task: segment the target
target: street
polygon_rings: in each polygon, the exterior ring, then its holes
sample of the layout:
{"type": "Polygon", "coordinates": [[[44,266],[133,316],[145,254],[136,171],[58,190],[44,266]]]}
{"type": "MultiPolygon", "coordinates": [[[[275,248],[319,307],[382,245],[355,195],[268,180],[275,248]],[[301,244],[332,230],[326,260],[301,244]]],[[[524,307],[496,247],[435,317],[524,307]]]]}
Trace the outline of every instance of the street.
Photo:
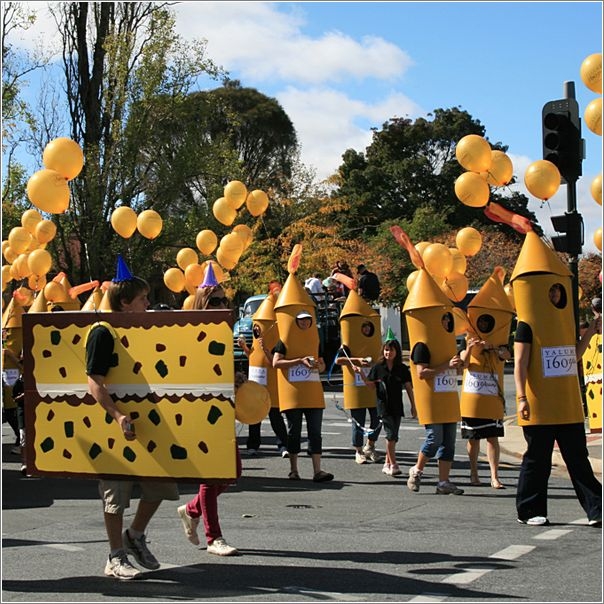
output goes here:
{"type": "MultiPolygon", "coordinates": [[[[221,559],[187,542],[176,512],[177,502],[163,502],[148,530],[149,546],[162,564],[158,571],[145,571],[141,580],[122,582],[102,576],[108,549],[96,480],[23,477],[19,474],[20,460],[10,453],[13,433],[3,424],[2,602],[302,602],[325,601],[350,602],[602,602],[602,529],[589,527],[567,476],[555,471],[550,481],[549,506],[550,527],[530,527],[517,523],[514,502],[519,465],[518,456],[502,455],[500,476],[507,489],[491,490],[484,447],[479,461],[483,486],[470,486],[465,442],[458,438],[452,480],[466,491],[462,496],[435,494],[436,463],[430,462],[418,494],[406,488],[407,471],[414,462],[425,431],[413,420],[404,418],[396,453],[404,476],[391,478],[381,473],[381,464],[356,465],[350,442],[350,422],[341,407],[341,392],[327,392],[323,428],[323,468],[335,474],[333,483],[313,484],[310,457],[301,453],[299,468],[303,481],[288,481],[289,461],[278,456],[268,420],[263,423],[263,445],[259,457],[243,456],[243,478],[219,498],[220,521],[226,541],[240,549],[242,556],[221,559]]],[[[197,491],[194,484],[181,484],[181,505],[197,491]]],[[[238,441],[243,452],[248,427],[237,424],[238,441]]],[[[381,435],[377,447],[383,455],[385,443],[381,435]]],[[[125,516],[126,526],[132,515],[132,507],[125,516]]],[[[512,392],[506,378],[506,392],[512,392]]]]}

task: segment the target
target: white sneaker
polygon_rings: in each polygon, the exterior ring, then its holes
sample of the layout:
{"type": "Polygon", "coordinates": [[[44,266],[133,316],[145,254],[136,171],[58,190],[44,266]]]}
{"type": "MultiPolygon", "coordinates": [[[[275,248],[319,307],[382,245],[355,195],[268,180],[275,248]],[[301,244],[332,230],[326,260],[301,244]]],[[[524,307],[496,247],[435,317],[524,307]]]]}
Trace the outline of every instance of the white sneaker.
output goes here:
{"type": "Polygon", "coordinates": [[[402,473],[398,464],[396,463],[391,465],[391,474],[392,476],[401,475],[402,473]]]}
{"type": "Polygon", "coordinates": [[[181,505],[183,506],[178,507],[177,512],[181,519],[183,527],[185,534],[190,542],[195,545],[199,545],[200,541],[197,532],[197,528],[199,524],[199,518],[193,518],[188,515],[186,511],[186,505],[181,505]]]}
{"type": "Polygon", "coordinates": [[[408,488],[412,491],[417,492],[420,490],[421,478],[423,473],[415,467],[409,468],[409,477],[407,483],[408,488]]]}
{"type": "Polygon", "coordinates": [[[392,465],[386,462],[383,466],[381,471],[385,474],[391,476],[392,476],[392,465]]]}
{"type": "Polygon", "coordinates": [[[213,542],[207,546],[207,552],[213,554],[220,556],[234,556],[239,554],[239,552],[235,547],[229,546],[223,538],[218,538],[213,540],[213,542]]]}
{"type": "Polygon", "coordinates": [[[380,456],[376,451],[374,446],[366,445],[363,449],[363,454],[365,455],[366,459],[374,463],[378,463],[382,460],[380,456]]]}
{"type": "Polygon", "coordinates": [[[449,494],[460,495],[464,493],[463,489],[458,487],[450,481],[445,481],[438,484],[436,488],[436,494],[449,494]]]}
{"type": "Polygon", "coordinates": [[[549,521],[546,517],[542,516],[536,516],[530,518],[526,520],[523,520],[519,518],[517,519],[519,523],[526,524],[532,526],[545,526],[549,525],[549,521]]]}
{"type": "Polygon", "coordinates": [[[281,446],[280,448],[279,446],[279,452],[282,458],[289,458],[289,452],[288,452],[286,447],[285,446],[281,446]]]}
{"type": "Polygon", "coordinates": [[[355,462],[358,464],[363,464],[367,463],[367,459],[363,453],[357,451],[355,454],[355,462]]]}
{"type": "Polygon", "coordinates": [[[123,580],[128,580],[133,579],[141,575],[141,571],[134,567],[129,561],[126,553],[123,551],[113,557],[108,558],[104,571],[104,575],[123,580]]]}

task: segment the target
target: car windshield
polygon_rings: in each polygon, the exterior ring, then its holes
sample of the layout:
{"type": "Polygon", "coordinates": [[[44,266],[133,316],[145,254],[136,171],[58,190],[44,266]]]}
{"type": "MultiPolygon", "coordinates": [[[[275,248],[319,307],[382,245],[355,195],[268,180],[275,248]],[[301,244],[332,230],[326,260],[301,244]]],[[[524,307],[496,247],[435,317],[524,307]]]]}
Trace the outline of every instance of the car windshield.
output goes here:
{"type": "Polygon", "coordinates": [[[243,312],[243,317],[252,317],[256,311],[263,301],[263,299],[256,300],[252,300],[247,302],[244,307],[243,312]]]}

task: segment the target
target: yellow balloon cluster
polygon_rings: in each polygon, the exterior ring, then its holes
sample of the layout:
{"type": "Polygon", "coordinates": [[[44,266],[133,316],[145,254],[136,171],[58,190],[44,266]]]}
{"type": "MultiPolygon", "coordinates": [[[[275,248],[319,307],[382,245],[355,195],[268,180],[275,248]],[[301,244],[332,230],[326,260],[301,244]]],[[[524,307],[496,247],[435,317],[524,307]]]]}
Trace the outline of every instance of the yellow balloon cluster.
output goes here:
{"type": "Polygon", "coordinates": [[[113,210],[110,219],[112,227],[116,233],[125,239],[130,238],[137,230],[144,237],[151,240],[155,239],[161,233],[163,226],[163,221],[159,213],[151,209],[142,211],[138,216],[132,208],[125,206],[121,206],[113,210]]]}

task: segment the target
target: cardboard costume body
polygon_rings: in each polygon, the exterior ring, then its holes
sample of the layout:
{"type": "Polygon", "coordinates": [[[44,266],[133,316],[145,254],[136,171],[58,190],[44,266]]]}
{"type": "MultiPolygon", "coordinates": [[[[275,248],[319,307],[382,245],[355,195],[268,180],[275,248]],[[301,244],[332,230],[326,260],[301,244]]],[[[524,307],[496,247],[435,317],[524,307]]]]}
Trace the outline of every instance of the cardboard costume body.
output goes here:
{"type": "Polygon", "coordinates": [[[277,380],[277,372],[268,361],[264,352],[258,343],[258,338],[263,338],[264,347],[268,350],[272,350],[279,340],[279,334],[276,316],[274,311],[275,299],[274,294],[269,294],[256,311],[252,319],[253,343],[249,358],[249,370],[248,375],[249,379],[263,385],[268,389],[271,401],[271,407],[279,408],[279,404],[277,380]]]}
{"type": "Polygon", "coordinates": [[[479,291],[467,308],[468,321],[470,328],[469,337],[477,337],[494,346],[495,350],[483,350],[483,346],[474,346],[470,353],[469,365],[464,370],[460,400],[462,417],[476,418],[503,419],[505,412],[505,400],[503,394],[503,377],[504,361],[500,360],[497,351],[498,346],[508,345],[511,322],[514,312],[499,277],[500,271],[496,269],[479,291]],[[490,318],[491,328],[484,332],[478,328],[479,318],[484,315],[490,318]]]}
{"type": "Polygon", "coordinates": [[[511,278],[518,321],[525,323],[531,327],[533,338],[530,353],[526,386],[526,395],[531,409],[530,420],[517,419],[520,426],[575,423],[584,422],[584,416],[577,370],[576,351],[576,335],[574,313],[571,291],[571,273],[550,248],[533,232],[528,232],[511,278]],[[564,302],[558,308],[549,300],[549,291],[553,284],[561,284],[564,302]]]}
{"type": "MultiPolygon", "coordinates": [[[[342,309],[340,316],[341,339],[342,345],[348,347],[351,357],[371,357],[374,364],[379,357],[382,349],[379,314],[355,291],[351,290],[342,309]],[[369,323],[373,329],[371,334],[367,336],[363,332],[362,328],[365,323],[369,323]]],[[[343,396],[345,409],[367,408],[376,407],[376,390],[367,386],[349,364],[344,364],[342,368],[343,374],[343,396]]],[[[360,368],[368,373],[370,367],[360,368]]]]}
{"type": "MultiPolygon", "coordinates": [[[[452,313],[452,304],[425,269],[421,267],[403,307],[412,349],[418,343],[423,342],[430,350],[430,366],[436,366],[450,360],[456,353],[456,342],[453,328],[449,333],[442,325],[442,316],[446,313],[452,313]]],[[[429,380],[420,380],[417,374],[417,367],[411,358],[410,362],[414,395],[419,424],[455,423],[461,419],[457,382],[457,372],[454,368],[446,370],[429,380]]]]}
{"type": "MultiPolygon", "coordinates": [[[[286,348],[285,358],[290,359],[308,356],[319,358],[319,335],[316,323],[315,305],[294,274],[290,273],[276,302],[275,307],[279,336],[286,348]],[[303,311],[309,312],[314,319],[310,328],[303,330],[296,324],[296,315],[303,311]]],[[[318,369],[311,370],[303,365],[297,365],[293,367],[277,368],[277,375],[279,406],[281,411],[298,408],[325,408],[324,394],[318,369]]]]}
{"type": "Polygon", "coordinates": [[[602,334],[594,334],[590,340],[589,344],[582,358],[584,373],[584,379],[586,387],[586,397],[588,410],[589,426],[591,432],[602,432],[602,426],[602,334]]]}

